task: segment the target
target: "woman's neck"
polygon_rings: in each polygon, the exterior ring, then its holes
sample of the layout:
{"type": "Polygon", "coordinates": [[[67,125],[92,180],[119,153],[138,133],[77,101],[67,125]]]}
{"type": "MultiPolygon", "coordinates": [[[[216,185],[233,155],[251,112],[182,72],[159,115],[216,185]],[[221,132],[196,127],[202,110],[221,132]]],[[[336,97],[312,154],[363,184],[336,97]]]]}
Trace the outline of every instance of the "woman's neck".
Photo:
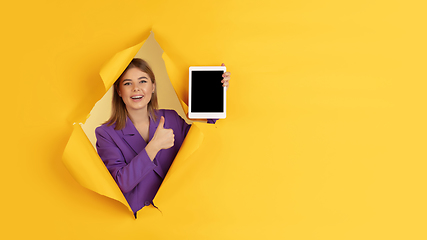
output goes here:
{"type": "Polygon", "coordinates": [[[133,110],[129,111],[129,108],[127,111],[130,119],[134,125],[138,125],[142,124],[149,123],[149,117],[148,112],[146,107],[145,109],[133,110]]]}

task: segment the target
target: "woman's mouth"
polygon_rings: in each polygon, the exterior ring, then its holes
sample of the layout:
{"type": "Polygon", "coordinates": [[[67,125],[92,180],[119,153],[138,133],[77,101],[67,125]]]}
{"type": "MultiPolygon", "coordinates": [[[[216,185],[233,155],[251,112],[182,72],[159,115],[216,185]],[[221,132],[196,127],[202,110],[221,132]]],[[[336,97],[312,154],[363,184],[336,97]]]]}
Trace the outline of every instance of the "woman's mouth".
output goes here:
{"type": "Polygon", "coordinates": [[[136,101],[139,100],[140,100],[144,97],[142,96],[132,96],[131,99],[136,101]]]}

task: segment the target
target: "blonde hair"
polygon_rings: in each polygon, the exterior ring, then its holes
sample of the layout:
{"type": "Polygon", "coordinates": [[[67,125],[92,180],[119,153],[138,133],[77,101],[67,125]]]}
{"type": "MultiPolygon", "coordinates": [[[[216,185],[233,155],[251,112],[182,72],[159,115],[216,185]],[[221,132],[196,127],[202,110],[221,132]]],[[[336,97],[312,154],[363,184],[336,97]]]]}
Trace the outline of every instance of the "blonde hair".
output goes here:
{"type": "MultiPolygon", "coordinates": [[[[108,126],[115,124],[115,130],[120,130],[124,128],[126,124],[127,116],[127,111],[126,106],[122,99],[118,94],[119,87],[120,81],[124,73],[129,69],[133,68],[137,68],[142,71],[148,74],[153,84],[155,83],[155,77],[153,71],[145,60],[138,58],[134,58],[129,64],[125,70],[115,82],[114,84],[114,88],[112,102],[112,112],[110,118],[104,123],[108,126]]],[[[151,97],[151,99],[147,106],[148,116],[155,121],[157,120],[156,113],[158,108],[157,93],[156,88],[154,88],[154,91],[151,97]]]]}

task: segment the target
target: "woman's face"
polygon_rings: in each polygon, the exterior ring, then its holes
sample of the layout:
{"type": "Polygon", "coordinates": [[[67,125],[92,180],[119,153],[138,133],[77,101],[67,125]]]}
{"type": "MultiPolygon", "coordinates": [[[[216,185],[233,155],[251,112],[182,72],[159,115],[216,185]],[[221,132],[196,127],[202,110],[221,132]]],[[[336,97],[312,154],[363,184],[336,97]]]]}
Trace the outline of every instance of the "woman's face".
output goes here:
{"type": "Polygon", "coordinates": [[[128,111],[144,109],[147,109],[147,106],[150,101],[156,85],[152,83],[151,79],[148,74],[140,70],[139,68],[134,67],[127,70],[122,76],[120,80],[118,91],[119,96],[120,96],[125,104],[128,111]]]}

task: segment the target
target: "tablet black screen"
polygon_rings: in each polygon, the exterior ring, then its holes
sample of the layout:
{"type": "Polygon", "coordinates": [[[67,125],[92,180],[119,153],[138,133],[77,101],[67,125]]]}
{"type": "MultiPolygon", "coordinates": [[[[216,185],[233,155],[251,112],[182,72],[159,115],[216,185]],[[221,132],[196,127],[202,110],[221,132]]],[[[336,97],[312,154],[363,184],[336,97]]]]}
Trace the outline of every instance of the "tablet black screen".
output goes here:
{"type": "Polygon", "coordinates": [[[192,71],[192,92],[191,90],[192,98],[191,105],[192,112],[223,112],[223,88],[221,83],[223,71],[192,71]]]}

